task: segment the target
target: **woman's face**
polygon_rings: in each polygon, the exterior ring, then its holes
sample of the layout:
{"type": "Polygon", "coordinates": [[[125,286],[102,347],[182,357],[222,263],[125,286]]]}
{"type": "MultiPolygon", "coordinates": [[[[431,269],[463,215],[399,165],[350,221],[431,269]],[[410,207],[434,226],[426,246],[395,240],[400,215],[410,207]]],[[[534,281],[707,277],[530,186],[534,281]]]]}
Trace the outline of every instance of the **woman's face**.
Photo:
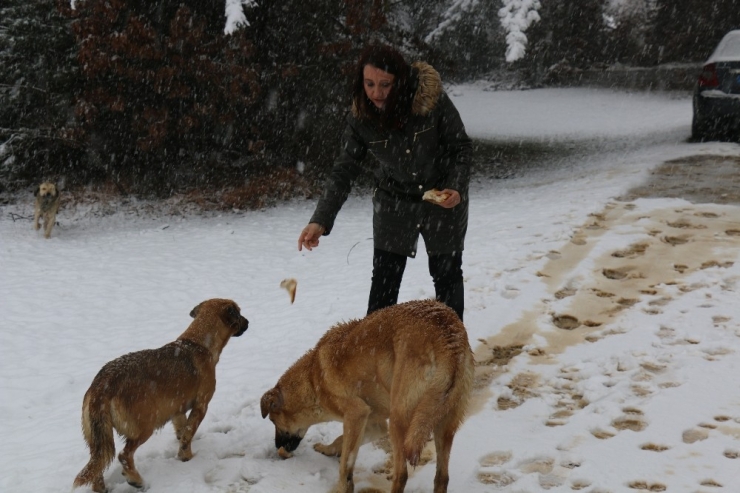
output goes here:
{"type": "Polygon", "coordinates": [[[367,96],[378,109],[383,109],[387,98],[392,88],[395,76],[369,64],[364,66],[363,73],[364,81],[363,85],[367,96]]]}

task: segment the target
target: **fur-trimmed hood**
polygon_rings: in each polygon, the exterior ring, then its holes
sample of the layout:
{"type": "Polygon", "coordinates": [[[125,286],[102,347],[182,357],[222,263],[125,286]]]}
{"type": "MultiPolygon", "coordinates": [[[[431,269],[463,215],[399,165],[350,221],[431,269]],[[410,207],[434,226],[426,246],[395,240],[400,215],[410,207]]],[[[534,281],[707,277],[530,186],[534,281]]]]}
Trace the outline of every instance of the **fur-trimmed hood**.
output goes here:
{"type": "MultiPolygon", "coordinates": [[[[412,114],[422,116],[427,116],[433,111],[443,90],[442,82],[439,73],[435,70],[433,66],[425,62],[417,61],[412,64],[412,69],[418,80],[418,84],[412,105],[412,114]]],[[[356,100],[352,101],[352,113],[354,117],[360,118],[360,112],[356,100]]]]}
{"type": "Polygon", "coordinates": [[[412,106],[412,113],[416,115],[427,116],[435,108],[443,89],[440,75],[431,65],[420,61],[412,64],[412,69],[416,72],[418,79],[418,85],[412,106]]]}

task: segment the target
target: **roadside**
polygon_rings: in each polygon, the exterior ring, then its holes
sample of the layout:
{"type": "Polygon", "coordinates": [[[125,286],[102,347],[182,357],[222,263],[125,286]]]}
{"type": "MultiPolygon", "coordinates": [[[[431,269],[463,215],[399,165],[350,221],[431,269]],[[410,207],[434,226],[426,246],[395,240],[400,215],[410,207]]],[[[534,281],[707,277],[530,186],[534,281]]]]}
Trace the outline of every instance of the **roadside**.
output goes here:
{"type": "Polygon", "coordinates": [[[639,198],[682,198],[694,203],[740,204],[740,155],[713,155],[701,154],[667,161],[651,171],[649,180],[644,184],[630,190],[619,199],[629,201],[639,198]]]}

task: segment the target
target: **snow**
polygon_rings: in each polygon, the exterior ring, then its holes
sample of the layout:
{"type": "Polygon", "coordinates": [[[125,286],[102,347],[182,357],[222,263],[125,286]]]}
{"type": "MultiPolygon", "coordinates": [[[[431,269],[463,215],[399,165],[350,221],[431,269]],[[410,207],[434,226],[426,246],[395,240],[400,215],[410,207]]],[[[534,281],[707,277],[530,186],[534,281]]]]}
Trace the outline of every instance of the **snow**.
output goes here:
{"type": "Polygon", "coordinates": [[[506,62],[513,62],[522,58],[525,54],[528,41],[525,32],[533,23],[541,20],[538,11],[541,7],[539,0],[502,0],[503,6],[498,13],[501,25],[507,33],[506,40],[507,41],[506,58],[506,62]]]}
{"type": "MultiPolygon", "coordinates": [[[[740,155],[737,143],[688,144],[691,97],[573,89],[490,92],[481,84],[450,88],[471,136],[530,141],[611,138],[649,143],[639,148],[615,149],[574,163],[566,169],[546,169],[512,180],[475,180],[471,190],[470,223],[464,259],[466,294],[465,322],[477,361],[477,389],[469,416],[455,438],[450,465],[450,492],[520,492],[736,491],[740,480],[740,230],[739,205],[694,204],[681,199],[645,198],[627,202],[616,198],[650,176],[650,171],[665,160],[692,155],[740,155]]],[[[189,311],[204,298],[234,298],[251,324],[247,333],[229,342],[218,363],[218,388],[193,443],[194,458],[185,464],[176,460],[177,444],[170,424],[154,435],[135,455],[149,492],[325,492],[337,481],[338,460],[317,454],[311,445],[332,440],[341,431],[338,423],[313,426],[291,460],[277,459],[271,422],[261,419],[258,401],[286,369],[337,322],[364,316],[369,288],[372,248],[370,199],[359,192],[350,197],[330,234],[313,252],[297,252],[297,236],[314,209],[315,200],[296,200],[271,209],[214,216],[151,214],[145,202],[131,202],[104,216],[92,208],[62,206],[51,240],[31,228],[32,195],[27,202],[2,206],[0,221],[0,415],[0,492],[69,492],[74,478],[89,458],[79,425],[82,397],[101,365],[123,354],[172,342],[189,324],[189,311]],[[288,276],[299,281],[294,305],[279,284],[288,276]]],[[[356,489],[390,490],[383,468],[387,454],[372,443],[361,447],[355,472],[356,489]]],[[[400,301],[434,296],[424,254],[408,263],[400,301]]],[[[412,471],[406,492],[432,491],[434,460],[412,471]]],[[[135,492],[122,478],[120,464],[115,460],[104,476],[111,493],[135,492]]]]}
{"type": "Polygon", "coordinates": [[[424,41],[429,43],[449,29],[453,29],[457,22],[459,22],[465,12],[469,12],[477,7],[479,0],[452,0],[451,4],[441,16],[441,22],[425,37],[424,41]]]}
{"type": "Polygon", "coordinates": [[[250,25],[244,13],[244,7],[250,8],[255,6],[256,2],[253,0],[226,0],[225,7],[225,13],[226,21],[224,31],[225,34],[231,34],[242,27],[250,25]]]}
{"type": "MultiPolygon", "coordinates": [[[[540,21],[539,11],[541,5],[539,0],[500,0],[501,7],[498,12],[499,20],[502,27],[507,34],[506,39],[507,44],[506,55],[506,62],[514,62],[524,56],[528,40],[525,33],[532,23],[540,21]]],[[[441,16],[441,22],[423,39],[428,43],[441,36],[448,30],[454,29],[464,14],[473,10],[479,5],[479,0],[453,0],[448,8],[441,16]]]]}
{"type": "Polygon", "coordinates": [[[514,139],[525,138],[532,140],[573,139],[577,140],[607,137],[641,137],[658,129],[668,132],[685,131],[686,121],[690,122],[692,114],[691,104],[684,95],[673,93],[653,93],[616,91],[592,88],[569,88],[529,90],[513,94],[506,91],[488,91],[486,82],[455,86],[451,91],[455,105],[465,118],[466,129],[471,137],[482,139],[514,139]],[[470,93],[473,97],[465,97],[470,93]]]}
{"type": "Polygon", "coordinates": [[[740,58],[740,30],[734,30],[727,33],[720,42],[706,63],[727,62],[737,62],[740,58]]]}

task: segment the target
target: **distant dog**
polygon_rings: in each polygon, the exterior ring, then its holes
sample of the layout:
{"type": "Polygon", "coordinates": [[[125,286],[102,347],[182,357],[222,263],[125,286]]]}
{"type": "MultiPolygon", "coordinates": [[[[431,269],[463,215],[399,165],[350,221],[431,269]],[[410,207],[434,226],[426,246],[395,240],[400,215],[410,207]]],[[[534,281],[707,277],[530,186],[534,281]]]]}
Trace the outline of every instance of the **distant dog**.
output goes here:
{"type": "Polygon", "coordinates": [[[406,461],[416,467],[425,443],[433,434],[437,457],[434,493],[447,492],[449,456],[454,436],[464,418],[471,391],[474,373],[474,361],[464,325],[453,310],[438,301],[426,300],[395,305],[375,312],[362,319],[335,325],[318,341],[317,345],[293,364],[261,399],[261,411],[263,418],[268,416],[275,426],[275,445],[282,457],[295,450],[311,425],[328,421],[343,421],[343,434],[330,444],[315,444],[314,449],[328,456],[340,456],[339,479],[335,491],[345,493],[354,491],[353,470],[360,445],[389,433],[393,454],[393,493],[403,492],[408,476],[406,461]]]}
{"type": "Polygon", "coordinates": [[[115,449],[113,430],[125,438],[125,447],[118,457],[123,467],[123,474],[130,485],[143,488],[143,481],[134,464],[134,454],[137,448],[148,440],[152,433],[172,420],[179,444],[178,459],[186,461],[192,458],[191,441],[205,415],[216,386],[215,368],[221,353],[230,338],[242,335],[248,329],[248,320],[242,316],[236,302],[224,299],[211,299],[201,303],[189,313],[195,319],[178,339],[160,348],[129,353],[108,363],[99,371],[85,395],[82,410],[82,426],[84,437],[90,450],[91,459],[74,480],[74,488],[90,483],[94,492],[106,492],[103,473],[114,457],[115,449]]]}
{"type": "Polygon", "coordinates": [[[56,221],[56,215],[58,211],[60,200],[59,193],[55,184],[48,182],[44,182],[39,185],[34,193],[36,198],[35,203],[34,226],[35,230],[40,230],[40,225],[39,221],[43,216],[44,226],[45,238],[50,238],[52,229],[56,221]]]}

